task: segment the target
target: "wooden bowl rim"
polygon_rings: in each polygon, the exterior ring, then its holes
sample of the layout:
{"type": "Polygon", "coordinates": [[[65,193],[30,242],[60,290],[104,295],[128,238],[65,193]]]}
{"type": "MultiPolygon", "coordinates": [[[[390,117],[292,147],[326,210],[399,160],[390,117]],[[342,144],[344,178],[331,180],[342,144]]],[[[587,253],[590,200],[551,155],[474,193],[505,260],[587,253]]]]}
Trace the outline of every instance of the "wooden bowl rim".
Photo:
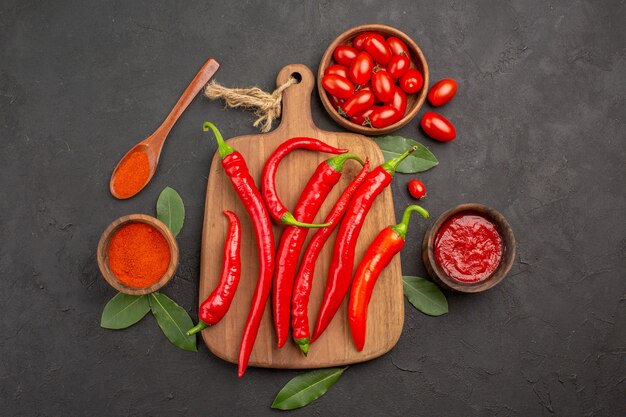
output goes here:
{"type": "Polygon", "coordinates": [[[431,277],[445,288],[454,291],[470,293],[482,292],[491,288],[500,282],[509,272],[514,262],[516,249],[516,242],[512,229],[504,216],[494,209],[483,204],[477,203],[464,203],[442,213],[425,233],[422,245],[422,255],[424,264],[431,277]],[[455,280],[446,274],[437,261],[434,252],[434,240],[441,226],[450,218],[458,213],[474,211],[486,217],[496,225],[503,241],[503,256],[496,270],[484,280],[478,282],[466,283],[455,280]]]}
{"type": "Polygon", "coordinates": [[[413,120],[423,105],[427,95],[429,84],[429,71],[426,59],[421,49],[413,39],[403,32],[393,27],[381,24],[365,24],[348,29],[335,38],[327,48],[320,62],[317,79],[318,92],[325,109],[332,119],[348,130],[369,136],[378,136],[388,134],[401,128],[413,120]],[[325,91],[322,86],[321,82],[325,69],[329,66],[332,59],[332,53],[336,47],[355,37],[359,33],[368,31],[383,32],[391,36],[395,36],[403,40],[409,49],[412,55],[412,61],[419,61],[423,69],[424,85],[411,109],[406,113],[402,119],[395,123],[384,128],[374,128],[365,126],[361,126],[351,122],[338,114],[332,107],[325,91]]]}
{"type": "Polygon", "coordinates": [[[151,293],[157,291],[171,280],[175,273],[178,265],[179,257],[179,251],[176,239],[166,225],[156,218],[145,214],[131,214],[120,217],[109,224],[102,234],[99,241],[97,249],[97,259],[100,270],[105,280],[115,289],[123,293],[133,295],[142,295],[151,293]],[[145,288],[138,288],[130,287],[119,281],[115,274],[111,271],[108,260],[108,248],[113,234],[123,226],[130,223],[137,223],[137,222],[151,225],[162,234],[168,244],[171,253],[170,262],[167,269],[162,277],[156,282],[150,286],[145,288]]]}

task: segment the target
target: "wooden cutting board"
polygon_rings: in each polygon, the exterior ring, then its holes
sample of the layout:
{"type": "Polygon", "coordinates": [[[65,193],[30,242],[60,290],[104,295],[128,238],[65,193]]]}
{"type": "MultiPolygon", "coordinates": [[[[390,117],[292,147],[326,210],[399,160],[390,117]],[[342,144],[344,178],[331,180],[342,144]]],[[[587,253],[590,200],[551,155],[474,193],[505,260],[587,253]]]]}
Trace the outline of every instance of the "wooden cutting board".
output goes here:
{"type": "MultiPolygon", "coordinates": [[[[382,355],[390,350],[398,340],[403,326],[404,310],[400,257],[396,256],[378,280],[369,308],[366,345],[362,352],[358,352],[353,344],[346,316],[348,296],[327,330],[311,347],[306,358],[293,343],[289,342],[281,349],[276,349],[276,338],[271,315],[270,297],[250,360],[250,366],[277,368],[317,368],[343,365],[365,361],[382,355]]],[[[258,258],[253,230],[250,220],[223,169],[217,152],[212,161],[209,173],[203,226],[199,298],[201,303],[216,286],[221,273],[223,248],[228,222],[222,211],[227,209],[235,212],[242,222],[242,277],[231,308],[220,323],[203,331],[202,336],[209,350],[218,357],[233,363],[237,362],[241,337],[257,279],[258,269],[258,258]]],[[[305,65],[288,65],[281,70],[277,78],[277,85],[283,84],[293,74],[302,81],[284,90],[282,117],[280,126],[270,133],[235,137],[227,142],[244,156],[258,186],[264,162],[281,143],[293,137],[304,136],[316,138],[336,147],[349,149],[362,157],[370,159],[372,169],[383,162],[383,156],[375,142],[365,136],[342,132],[329,132],[318,129],[312,120],[310,108],[311,95],[315,82],[312,72],[305,65]]],[[[284,159],[278,170],[276,188],[287,207],[293,209],[301,191],[318,164],[333,155],[297,149],[284,159]]],[[[388,187],[378,198],[366,219],[356,248],[356,262],[360,261],[367,247],[382,228],[395,222],[391,191],[388,187]]],[[[328,241],[317,262],[309,308],[311,330],[316,318],[323,295],[336,234],[336,229],[328,241]]],[[[342,178],[323,205],[314,222],[322,222],[345,187],[360,170],[359,164],[350,160],[345,166],[342,178]]],[[[278,244],[282,227],[274,226],[275,239],[278,244]]],[[[307,242],[314,232],[308,233],[307,242]]],[[[225,135],[229,129],[222,129],[225,135]]]]}

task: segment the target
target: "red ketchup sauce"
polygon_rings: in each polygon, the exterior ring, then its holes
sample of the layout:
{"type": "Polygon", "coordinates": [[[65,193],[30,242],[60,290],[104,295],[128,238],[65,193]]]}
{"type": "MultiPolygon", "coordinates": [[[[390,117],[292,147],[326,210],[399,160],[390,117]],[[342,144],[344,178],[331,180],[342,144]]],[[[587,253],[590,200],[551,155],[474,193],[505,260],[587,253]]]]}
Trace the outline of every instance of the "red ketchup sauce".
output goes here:
{"type": "Polygon", "coordinates": [[[501,261],[503,250],[502,239],[495,224],[480,214],[468,211],[459,213],[447,220],[440,228],[436,236],[434,249],[437,262],[450,277],[461,282],[479,282],[490,276],[496,269],[501,261]]]}

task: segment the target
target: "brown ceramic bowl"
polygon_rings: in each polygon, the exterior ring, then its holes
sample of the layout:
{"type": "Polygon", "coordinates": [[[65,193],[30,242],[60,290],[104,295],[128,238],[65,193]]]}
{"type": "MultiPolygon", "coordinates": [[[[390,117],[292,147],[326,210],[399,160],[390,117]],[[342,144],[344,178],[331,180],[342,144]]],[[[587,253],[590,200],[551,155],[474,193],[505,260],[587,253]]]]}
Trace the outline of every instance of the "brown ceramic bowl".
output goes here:
{"type": "Polygon", "coordinates": [[[156,291],[165,285],[174,275],[178,264],[179,256],[179,252],[176,240],[166,225],[154,217],[142,214],[133,214],[121,217],[111,223],[105,230],[100,238],[97,250],[97,259],[100,270],[104,278],[112,287],[121,292],[133,295],[142,295],[151,293],[156,291]],[[167,241],[171,255],[170,263],[165,273],[157,282],[150,286],[145,288],[138,288],[130,287],[119,281],[109,266],[108,253],[109,245],[112,237],[119,228],[127,224],[136,222],[145,223],[151,225],[161,233],[167,241]]]}
{"type": "Polygon", "coordinates": [[[321,100],[328,113],[335,121],[348,130],[362,134],[371,136],[384,135],[399,129],[408,123],[415,117],[425,101],[429,84],[429,72],[426,60],[420,48],[409,36],[399,30],[389,26],[378,24],[369,24],[352,28],[339,35],[329,46],[323,56],[318,69],[318,89],[321,100]],[[335,64],[333,57],[333,52],[336,47],[343,44],[351,44],[353,38],[359,34],[368,31],[381,33],[384,37],[395,36],[402,40],[407,46],[410,52],[411,68],[417,68],[422,74],[424,78],[424,86],[418,94],[407,95],[407,109],[403,118],[394,124],[380,129],[356,124],[341,116],[331,104],[326,92],[323,88],[321,82],[325,70],[331,65],[335,64]]]}
{"type": "Polygon", "coordinates": [[[432,226],[425,233],[422,246],[422,256],[424,264],[429,274],[442,288],[454,291],[469,293],[481,292],[491,288],[500,282],[510,270],[514,262],[516,245],[512,229],[504,217],[497,211],[484,205],[475,203],[467,203],[458,206],[441,214],[432,226]],[[434,252],[434,242],[440,227],[450,218],[458,213],[467,211],[480,214],[494,223],[497,227],[503,242],[503,254],[500,263],[495,271],[487,278],[478,282],[467,283],[456,280],[447,275],[437,261],[434,252]]]}

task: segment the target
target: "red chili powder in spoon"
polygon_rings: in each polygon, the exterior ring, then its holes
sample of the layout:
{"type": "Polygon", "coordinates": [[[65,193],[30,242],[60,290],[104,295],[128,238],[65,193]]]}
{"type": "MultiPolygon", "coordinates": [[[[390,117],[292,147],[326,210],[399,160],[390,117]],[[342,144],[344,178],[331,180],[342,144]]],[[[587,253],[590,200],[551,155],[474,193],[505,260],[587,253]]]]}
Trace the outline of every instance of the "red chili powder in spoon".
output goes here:
{"type": "Polygon", "coordinates": [[[166,272],[170,262],[171,254],[168,243],[163,235],[151,225],[137,222],[124,225],[114,233],[110,241],[108,251],[108,257],[110,268],[120,282],[131,288],[145,288],[157,282],[166,272]]]}
{"type": "Polygon", "coordinates": [[[122,160],[115,174],[113,182],[113,188],[116,194],[121,198],[127,198],[132,196],[138,192],[147,182],[150,174],[150,165],[148,156],[145,152],[139,151],[135,151],[122,160]]]}

